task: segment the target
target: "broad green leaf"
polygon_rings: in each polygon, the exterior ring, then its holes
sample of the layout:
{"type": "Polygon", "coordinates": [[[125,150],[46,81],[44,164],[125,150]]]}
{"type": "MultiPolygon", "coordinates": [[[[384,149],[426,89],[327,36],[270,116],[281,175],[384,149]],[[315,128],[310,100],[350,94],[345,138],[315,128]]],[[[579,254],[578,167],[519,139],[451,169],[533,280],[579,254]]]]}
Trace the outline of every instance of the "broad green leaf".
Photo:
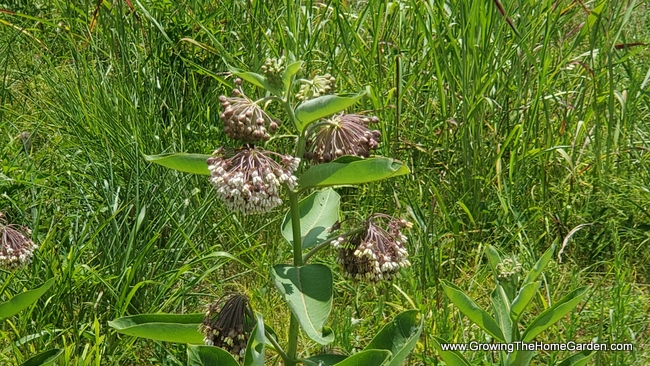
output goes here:
{"type": "Polygon", "coordinates": [[[496,250],[492,245],[488,245],[486,248],[486,255],[488,259],[491,268],[495,277],[496,278],[497,278],[499,274],[496,269],[497,265],[501,262],[501,258],[499,254],[496,250]]]}
{"type": "Polygon", "coordinates": [[[52,349],[40,353],[36,355],[31,357],[19,366],[42,366],[54,364],[52,363],[57,360],[64,351],[63,349],[52,349]]]}
{"type": "Polygon", "coordinates": [[[44,283],[41,287],[31,290],[26,291],[15,296],[8,301],[0,304],[0,320],[13,316],[37,301],[53,284],[55,280],[55,276],[44,283]]]}
{"type": "Polygon", "coordinates": [[[491,335],[502,342],[505,342],[504,335],[496,322],[487,312],[482,309],[458,287],[446,281],[442,281],[442,286],[445,293],[449,298],[459,309],[459,310],[473,322],[491,335]]]}
{"type": "Polygon", "coordinates": [[[207,159],[212,155],[185,153],[170,153],[172,154],[150,155],[144,155],[144,157],[147,161],[155,163],[165,167],[183,172],[202,175],[210,175],[207,163],[207,159]]]}
{"type": "Polygon", "coordinates": [[[390,351],[392,355],[389,366],[401,366],[408,355],[417,343],[423,328],[423,319],[419,314],[419,310],[408,310],[397,315],[390,323],[386,324],[367,346],[364,350],[377,349],[385,349],[390,351]]]}
{"type": "Polygon", "coordinates": [[[443,350],[440,343],[449,343],[441,338],[432,335],[431,340],[434,347],[440,355],[444,362],[449,366],[471,366],[471,364],[459,351],[453,350],[443,350]]]}
{"type": "Polygon", "coordinates": [[[348,357],[344,355],[332,354],[322,354],[320,355],[313,356],[303,360],[302,361],[305,365],[310,366],[331,366],[336,364],[342,361],[348,357]]]}
{"type": "Polygon", "coordinates": [[[123,317],[108,322],[109,326],[117,330],[119,333],[139,337],[168,342],[181,343],[202,344],[204,336],[199,332],[198,327],[205,315],[201,313],[197,314],[145,314],[123,317]]]}
{"type": "Polygon", "coordinates": [[[265,85],[269,85],[263,75],[252,72],[247,72],[240,69],[234,68],[231,67],[229,70],[231,73],[239,77],[243,80],[265,89],[265,85]]]}
{"type": "Polygon", "coordinates": [[[362,184],[386,179],[410,173],[408,167],[401,162],[390,158],[379,157],[373,158],[353,160],[345,163],[335,161],[328,163],[319,164],[311,167],[299,178],[299,183],[302,189],[340,185],[349,185],[362,184]]]}
{"type": "Polygon", "coordinates": [[[290,92],[290,89],[292,78],[301,68],[303,62],[301,61],[296,61],[286,66],[285,70],[282,76],[282,78],[285,90],[287,93],[290,92]]]}
{"type": "Polygon", "coordinates": [[[386,350],[373,349],[371,350],[365,350],[357,353],[347,358],[340,362],[335,364],[337,366],[385,366],[389,364],[390,359],[391,355],[390,351],[386,350]]]}
{"type": "Polygon", "coordinates": [[[555,250],[555,244],[553,244],[542,256],[536,263],[533,268],[532,268],[524,279],[522,284],[527,284],[532,282],[536,280],[543,271],[549,262],[555,250]]]}
{"type": "Polygon", "coordinates": [[[281,98],[283,93],[277,88],[268,83],[267,79],[262,75],[252,72],[248,72],[235,68],[230,67],[230,72],[244,80],[269,91],[275,95],[281,98]]]}
{"type": "Polygon", "coordinates": [[[536,351],[516,350],[513,352],[508,354],[505,365],[511,366],[529,365],[532,359],[537,353],[536,351]]]}
{"type": "Polygon", "coordinates": [[[526,342],[532,341],[536,336],[562,318],[576,307],[585,295],[588,288],[586,286],[576,289],[557,302],[551,307],[546,310],[536,317],[527,327],[523,335],[523,341],[526,342]]]}
{"type": "Polygon", "coordinates": [[[264,366],[264,354],[266,339],[264,332],[265,329],[263,319],[261,314],[256,314],[257,322],[250,335],[246,348],[244,359],[244,366],[264,366]]]}
{"type": "Polygon", "coordinates": [[[275,265],[272,271],[274,282],[281,294],[289,304],[292,312],[298,320],[302,328],[309,337],[320,344],[324,345],[333,341],[334,335],[331,330],[323,329],[331,311],[332,301],[333,280],[331,271],[327,266],[319,264],[311,264],[300,267],[295,267],[287,265],[275,265]]]}
{"type": "MultiPolygon", "coordinates": [[[[329,188],[324,190],[315,192],[306,198],[300,201],[299,205],[300,211],[300,224],[302,236],[302,248],[305,249],[319,244],[327,239],[328,234],[327,230],[339,220],[339,211],[340,197],[333,189],[329,188]]],[[[289,211],[287,211],[282,226],[282,234],[286,240],[293,245],[293,237],[291,216],[289,211]]]]}
{"type": "MultiPolygon", "coordinates": [[[[497,280],[497,282],[503,289],[506,294],[508,301],[508,303],[512,303],[512,302],[516,296],[518,289],[515,285],[512,280],[508,280],[500,281],[502,280],[497,280]]],[[[514,275],[517,276],[519,275],[514,275]]]]}
{"type": "Polygon", "coordinates": [[[517,296],[513,301],[511,307],[511,315],[516,324],[528,305],[532,300],[538,289],[541,283],[539,280],[535,282],[527,283],[521,288],[517,296]]]}
{"type": "Polygon", "coordinates": [[[187,349],[188,357],[188,366],[239,366],[239,364],[231,354],[225,350],[215,346],[195,345],[189,345],[187,349]]]}
{"type": "Polygon", "coordinates": [[[592,351],[583,351],[579,353],[571,356],[567,358],[558,364],[558,366],[585,366],[596,353],[592,351]]]}
{"type": "Polygon", "coordinates": [[[509,299],[505,291],[501,285],[497,284],[491,295],[493,310],[497,322],[504,336],[506,343],[510,343],[512,341],[513,325],[510,315],[511,315],[509,299]]]}
{"type": "Polygon", "coordinates": [[[357,94],[335,95],[324,95],[307,101],[299,105],[295,110],[297,129],[301,132],[312,122],[341,111],[353,105],[365,95],[366,91],[357,94]]]}

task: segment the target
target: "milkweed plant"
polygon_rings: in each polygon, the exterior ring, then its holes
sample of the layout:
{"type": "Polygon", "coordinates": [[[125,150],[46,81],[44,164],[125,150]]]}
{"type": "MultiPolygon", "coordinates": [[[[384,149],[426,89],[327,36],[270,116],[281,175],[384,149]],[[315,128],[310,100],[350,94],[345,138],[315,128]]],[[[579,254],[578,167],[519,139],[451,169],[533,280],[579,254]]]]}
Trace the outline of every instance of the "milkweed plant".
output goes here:
{"type": "MultiPolygon", "coordinates": [[[[495,365],[506,366],[528,366],[537,354],[539,343],[534,342],[537,336],[574,310],[587,293],[588,287],[584,286],[576,289],[557,301],[547,300],[550,306],[527,323],[523,321],[525,310],[530,307],[542,284],[539,278],[551,260],[556,246],[552,245],[523,277],[523,268],[514,256],[501,256],[493,246],[487,246],[486,255],[496,281],[494,289],[490,295],[493,316],[483,309],[458,287],[448,281],[442,281],[441,285],[448,298],[470,321],[485,331],[488,337],[484,342],[485,350],[498,352],[499,358],[495,365]]],[[[472,364],[462,353],[449,347],[447,341],[433,335],[431,343],[448,366],[468,366],[472,364]]],[[[596,353],[590,350],[584,350],[556,363],[548,363],[560,366],[585,366],[596,353]]]]}
{"type": "Polygon", "coordinates": [[[147,160],[172,169],[208,176],[219,199],[228,210],[245,215],[268,213],[288,204],[280,229],[286,243],[285,248],[292,253],[292,264],[275,264],[270,274],[275,286],[291,310],[286,339],[282,339],[263,321],[263,315],[255,312],[245,294],[229,294],[209,305],[206,314],[143,314],[116,319],[109,324],[120,333],[166,341],[188,343],[188,365],[265,365],[266,349],[275,353],[285,365],[401,365],[417,342],[422,330],[423,321],[417,310],[409,310],[399,314],[374,337],[365,349],[352,355],[322,354],[310,357],[299,349],[300,331],[317,344],[328,346],[336,337],[327,324],[332,305],[333,287],[332,269],[325,265],[309,263],[314,254],[328,247],[334,248],[341,271],[350,280],[374,283],[391,280],[409,265],[406,234],[411,225],[408,221],[382,213],[366,213],[364,218],[342,218],[339,207],[340,199],[334,188],[369,183],[407,174],[409,170],[401,161],[373,155],[381,140],[381,133],[374,128],[380,119],[369,114],[348,112],[366,93],[336,94],[336,80],[331,74],[317,75],[310,79],[298,78],[303,63],[282,58],[267,58],[259,73],[230,68],[234,88],[230,96],[219,96],[221,122],[224,133],[229,137],[228,146],[218,146],[211,155],[180,153],[146,156],[147,160]],[[290,151],[273,151],[269,146],[280,131],[295,142],[290,151]],[[270,111],[272,107],[282,111],[283,120],[276,118],[270,111]],[[265,95],[255,101],[250,95],[265,95]]]}

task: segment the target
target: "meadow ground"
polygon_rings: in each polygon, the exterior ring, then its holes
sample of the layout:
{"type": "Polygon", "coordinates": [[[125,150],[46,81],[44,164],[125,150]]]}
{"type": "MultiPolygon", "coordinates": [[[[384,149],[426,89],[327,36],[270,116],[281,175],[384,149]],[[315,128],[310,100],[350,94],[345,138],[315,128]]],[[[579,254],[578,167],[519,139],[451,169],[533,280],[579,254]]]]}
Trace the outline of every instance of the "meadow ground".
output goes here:
{"type": "MultiPolygon", "coordinates": [[[[107,323],[118,317],[150,312],[195,313],[225,293],[240,290],[283,338],[288,313],[267,272],[274,263],[289,263],[292,254],[279,232],[284,207],[263,215],[234,215],[226,209],[205,177],[174,172],[144,161],[143,155],[170,152],[210,152],[229,141],[221,129],[219,96],[233,88],[227,65],[258,72],[266,58],[291,54],[305,62],[301,74],[307,78],[327,72],[337,77],[337,91],[354,93],[369,87],[369,93],[354,108],[379,117],[382,140],[376,153],[397,158],[409,165],[411,175],[356,187],[340,187],[343,213],[352,216],[381,211],[413,221],[407,246],[413,266],[390,284],[354,284],[334,270],[334,305],[329,324],[337,335],[331,349],[348,354],[363,348],[379,328],[400,311],[416,306],[424,317],[424,331],[407,365],[443,364],[431,343],[432,335],[458,343],[490,339],[457,310],[441,290],[441,280],[454,282],[486,309],[495,280],[484,255],[488,244],[517,259],[526,270],[553,244],[566,244],[560,261],[556,254],[544,275],[528,321],[575,288],[588,285],[588,293],[575,311],[535,338],[543,342],[578,342],[633,343],[632,352],[597,352],[590,365],[650,365],[650,360],[650,9],[645,1],[502,0],[498,1],[204,1],[48,1],[0,0],[0,209],[12,222],[30,227],[38,247],[31,265],[12,271],[0,270],[0,302],[56,276],[55,284],[37,304],[0,323],[0,364],[17,365],[39,351],[61,347],[60,365],[185,365],[185,346],[118,335],[107,323]],[[240,261],[210,253],[229,252],[240,261]]],[[[498,364],[498,352],[465,352],[475,365],[498,364]]],[[[568,352],[542,352],[532,360],[535,365],[555,365],[568,352]]],[[[304,355],[320,353],[322,347],[302,336],[299,351],[304,355]]],[[[335,250],[325,250],[315,260],[336,269],[335,250]]],[[[274,148],[286,148],[281,141],[272,141],[274,148]]]]}

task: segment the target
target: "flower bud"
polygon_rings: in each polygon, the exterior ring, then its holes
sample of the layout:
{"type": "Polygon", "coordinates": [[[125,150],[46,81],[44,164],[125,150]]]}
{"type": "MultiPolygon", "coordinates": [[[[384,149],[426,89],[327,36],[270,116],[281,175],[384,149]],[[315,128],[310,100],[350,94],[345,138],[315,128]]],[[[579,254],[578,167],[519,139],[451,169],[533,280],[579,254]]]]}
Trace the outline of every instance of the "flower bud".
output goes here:
{"type": "Polygon", "coordinates": [[[203,321],[198,329],[205,335],[204,342],[207,345],[219,347],[231,353],[237,361],[242,361],[250,334],[253,328],[253,312],[249,305],[248,299],[245,295],[236,294],[222,298],[213,304],[209,305],[203,321]]]}

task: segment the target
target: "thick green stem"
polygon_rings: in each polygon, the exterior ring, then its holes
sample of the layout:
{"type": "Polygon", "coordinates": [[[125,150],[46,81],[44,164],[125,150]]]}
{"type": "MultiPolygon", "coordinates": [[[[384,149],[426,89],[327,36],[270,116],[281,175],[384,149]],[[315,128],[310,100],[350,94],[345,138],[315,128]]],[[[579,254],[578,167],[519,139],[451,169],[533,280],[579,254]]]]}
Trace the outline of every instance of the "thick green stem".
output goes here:
{"type": "MultiPolygon", "coordinates": [[[[292,224],[293,242],[293,265],[298,267],[303,265],[302,252],[302,242],[300,222],[299,193],[287,188],[290,205],[290,212],[292,224]]],[[[290,359],[285,361],[287,366],[294,366],[298,364],[297,358],[298,340],[300,329],[298,320],[292,312],[290,321],[288,343],[286,356],[290,359]]],[[[291,106],[289,93],[288,92],[283,101],[282,101],[291,123],[296,126],[296,118],[292,106],[291,106]]],[[[305,134],[303,130],[299,136],[296,148],[296,157],[302,160],[305,147],[305,134]]]]}
{"type": "Polygon", "coordinates": [[[274,336],[270,333],[266,331],[265,330],[265,335],[268,341],[272,344],[275,349],[275,350],[280,356],[283,360],[285,364],[289,364],[291,360],[288,356],[282,349],[281,347],[276,340],[274,336]]]}
{"type": "Polygon", "coordinates": [[[286,363],[287,366],[293,366],[297,365],[297,352],[299,329],[299,324],[297,319],[292,312],[290,321],[289,332],[289,340],[288,344],[287,355],[289,359],[286,363]]]}
{"type": "MultiPolygon", "coordinates": [[[[302,247],[300,222],[299,199],[297,193],[287,189],[290,203],[290,211],[292,224],[293,240],[293,264],[297,267],[302,266],[303,262],[302,257],[302,247]]],[[[292,366],[297,364],[297,347],[299,332],[299,324],[297,319],[292,312],[290,322],[287,354],[291,361],[287,366],[292,366]]]]}
{"type": "Polygon", "coordinates": [[[331,237],[316,246],[303,256],[303,263],[307,263],[310,258],[319,251],[328,246],[335,240],[342,236],[347,237],[358,233],[363,231],[365,229],[355,229],[350,231],[343,234],[331,237]]]}
{"type": "Polygon", "coordinates": [[[300,221],[300,214],[298,194],[292,190],[288,190],[288,194],[290,203],[290,213],[292,222],[293,244],[293,261],[294,266],[302,266],[303,263],[302,258],[302,243],[300,221]]]}
{"type": "Polygon", "coordinates": [[[304,159],[303,158],[306,146],[306,129],[300,133],[297,144],[296,149],[296,156],[300,158],[301,160],[301,166],[302,164],[304,159]]]}

